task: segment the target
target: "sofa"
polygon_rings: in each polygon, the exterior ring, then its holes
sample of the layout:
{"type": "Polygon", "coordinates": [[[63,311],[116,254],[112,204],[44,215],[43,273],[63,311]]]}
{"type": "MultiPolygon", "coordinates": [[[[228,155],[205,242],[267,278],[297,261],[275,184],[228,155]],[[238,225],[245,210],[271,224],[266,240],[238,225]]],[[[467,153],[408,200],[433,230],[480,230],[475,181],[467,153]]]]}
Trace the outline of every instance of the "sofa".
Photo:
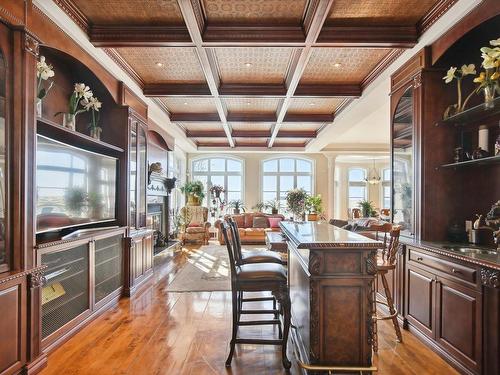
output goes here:
{"type": "MultiPolygon", "coordinates": [[[[279,223],[274,220],[268,220],[271,218],[278,218],[282,220],[286,220],[284,216],[280,214],[266,214],[258,212],[248,212],[248,213],[225,215],[224,220],[230,217],[237,223],[240,236],[241,243],[246,244],[265,244],[266,240],[265,233],[271,231],[280,231],[279,223]],[[264,219],[253,220],[256,218],[262,218],[264,219]],[[265,226],[264,223],[268,223],[265,226]]],[[[222,220],[218,220],[214,223],[217,229],[217,238],[220,244],[224,246],[225,242],[220,227],[222,220]]]]}

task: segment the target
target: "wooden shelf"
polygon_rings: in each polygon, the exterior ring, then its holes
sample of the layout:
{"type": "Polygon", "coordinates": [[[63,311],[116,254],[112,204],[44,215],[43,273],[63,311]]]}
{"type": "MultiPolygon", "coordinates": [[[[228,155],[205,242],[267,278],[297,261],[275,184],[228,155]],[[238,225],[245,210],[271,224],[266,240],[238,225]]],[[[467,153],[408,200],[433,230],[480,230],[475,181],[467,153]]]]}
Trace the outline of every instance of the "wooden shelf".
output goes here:
{"type": "Polygon", "coordinates": [[[470,124],[474,123],[479,124],[483,120],[495,115],[500,114],[500,97],[497,97],[493,102],[493,108],[486,108],[484,103],[468,109],[460,113],[441,121],[442,123],[449,124],[453,124],[461,126],[470,124]]]}
{"type": "Polygon", "coordinates": [[[49,137],[58,141],[70,144],[74,146],[84,148],[92,151],[115,156],[125,151],[121,148],[93,138],[82,133],[68,129],[52,121],[42,118],[37,118],[37,133],[49,137]]]}
{"type": "Polygon", "coordinates": [[[452,163],[446,164],[441,166],[441,168],[457,168],[471,166],[486,165],[490,165],[498,163],[500,163],[500,155],[496,155],[498,156],[494,156],[471,160],[456,163],[452,163]]]}

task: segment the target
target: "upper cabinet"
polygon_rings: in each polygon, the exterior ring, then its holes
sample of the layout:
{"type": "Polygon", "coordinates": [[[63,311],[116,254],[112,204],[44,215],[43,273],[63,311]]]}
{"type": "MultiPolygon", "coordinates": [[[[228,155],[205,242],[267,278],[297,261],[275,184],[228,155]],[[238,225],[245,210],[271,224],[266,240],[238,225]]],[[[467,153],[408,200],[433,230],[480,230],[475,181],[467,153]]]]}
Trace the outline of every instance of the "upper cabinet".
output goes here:
{"type": "Polygon", "coordinates": [[[130,161],[129,176],[130,180],[129,191],[130,211],[129,226],[134,229],[144,228],[146,225],[146,195],[148,167],[147,163],[147,129],[145,124],[134,116],[131,116],[129,120],[130,128],[130,140],[129,153],[130,161]]]}

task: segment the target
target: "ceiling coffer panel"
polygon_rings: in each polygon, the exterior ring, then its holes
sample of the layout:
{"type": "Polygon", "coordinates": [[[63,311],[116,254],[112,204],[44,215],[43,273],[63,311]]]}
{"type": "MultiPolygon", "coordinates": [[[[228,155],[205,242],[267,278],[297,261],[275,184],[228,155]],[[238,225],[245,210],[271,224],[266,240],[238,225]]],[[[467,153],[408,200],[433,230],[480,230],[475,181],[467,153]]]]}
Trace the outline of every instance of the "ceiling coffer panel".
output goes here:
{"type": "Polygon", "coordinates": [[[235,138],[236,146],[241,146],[262,147],[266,147],[267,145],[268,138],[260,137],[255,137],[251,138],[247,137],[237,137],[235,138]]]}
{"type": "Polygon", "coordinates": [[[217,137],[213,138],[192,138],[193,141],[200,147],[206,146],[209,147],[229,147],[229,144],[227,138],[220,137],[217,137]]]}
{"type": "Polygon", "coordinates": [[[258,113],[275,114],[281,99],[277,98],[224,98],[223,101],[225,104],[228,112],[239,113],[258,113]]]}
{"type": "Polygon", "coordinates": [[[224,131],[222,123],[212,122],[179,122],[178,124],[186,130],[190,132],[200,132],[198,131],[207,132],[215,132],[224,131]]]}
{"type": "Polygon", "coordinates": [[[353,84],[360,83],[380,62],[391,50],[386,48],[322,48],[318,47],[313,49],[311,56],[300,82],[306,84],[332,84],[349,83],[353,84]]]}
{"type": "Polygon", "coordinates": [[[244,83],[261,84],[284,84],[287,71],[293,52],[293,48],[279,47],[272,48],[264,47],[247,47],[243,48],[237,47],[235,48],[218,48],[214,49],[220,76],[222,82],[226,84],[244,83]]]}
{"type": "Polygon", "coordinates": [[[436,2],[436,0],[335,0],[332,6],[328,17],[327,24],[342,26],[357,26],[361,25],[370,26],[384,25],[405,26],[416,25],[419,20],[427,13],[436,2]]]}
{"type": "Polygon", "coordinates": [[[295,131],[299,132],[308,131],[316,131],[324,126],[324,123],[315,123],[287,122],[283,122],[280,127],[280,131],[295,131]]]}
{"type": "Polygon", "coordinates": [[[145,83],[205,83],[205,77],[198,58],[195,48],[187,47],[157,47],[153,48],[147,47],[128,47],[124,48],[116,48],[116,50],[122,57],[135,71],[145,83]]]}
{"type": "Polygon", "coordinates": [[[257,25],[268,24],[291,25],[300,25],[308,0],[257,0],[203,0],[203,6],[208,23],[222,24],[229,25],[236,24],[257,25]]]}
{"type": "Polygon", "coordinates": [[[334,113],[338,106],[342,104],[345,99],[343,98],[329,98],[307,97],[301,97],[299,98],[292,98],[291,103],[288,109],[288,114],[330,114],[334,113]]]}
{"type": "Polygon", "coordinates": [[[241,131],[271,131],[273,124],[274,123],[262,123],[240,122],[231,122],[230,124],[232,129],[234,130],[241,131]]]}
{"type": "Polygon", "coordinates": [[[193,98],[171,97],[162,97],[158,98],[167,108],[171,113],[216,113],[217,109],[213,98],[193,98]]]}
{"type": "Polygon", "coordinates": [[[95,25],[184,25],[184,22],[177,0],[77,0],[72,0],[79,10],[88,18],[89,22],[95,25]]]}

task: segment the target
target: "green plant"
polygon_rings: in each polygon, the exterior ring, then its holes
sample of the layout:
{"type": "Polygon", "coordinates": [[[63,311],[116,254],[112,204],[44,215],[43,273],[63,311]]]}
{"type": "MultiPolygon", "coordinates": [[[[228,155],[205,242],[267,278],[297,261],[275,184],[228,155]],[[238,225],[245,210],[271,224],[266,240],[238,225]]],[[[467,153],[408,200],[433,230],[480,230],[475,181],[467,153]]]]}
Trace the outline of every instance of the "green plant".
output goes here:
{"type": "Polygon", "coordinates": [[[303,189],[293,189],[288,191],[286,195],[286,200],[288,208],[290,212],[297,216],[302,215],[305,211],[305,203],[308,196],[307,192],[303,189]]]}
{"type": "Polygon", "coordinates": [[[87,203],[87,194],[85,190],[81,188],[73,188],[66,191],[65,196],[65,203],[69,211],[76,215],[80,215],[87,203]]]}
{"type": "Polygon", "coordinates": [[[263,212],[264,209],[267,208],[266,204],[264,202],[260,202],[258,203],[251,208],[254,209],[255,209],[260,212],[263,212]]]}
{"type": "Polygon", "coordinates": [[[201,201],[205,197],[204,188],[203,182],[199,181],[189,181],[191,182],[186,182],[186,184],[180,188],[181,192],[185,194],[192,195],[200,199],[201,201]]]}
{"type": "Polygon", "coordinates": [[[273,210],[279,210],[280,206],[280,202],[278,200],[274,199],[275,200],[270,200],[265,203],[265,208],[273,210]]]}
{"type": "Polygon", "coordinates": [[[306,210],[310,213],[312,213],[321,214],[323,210],[322,205],[322,199],[321,195],[311,195],[306,198],[305,205],[306,210]]]}
{"type": "Polygon", "coordinates": [[[358,206],[361,208],[363,217],[370,217],[375,210],[373,204],[373,202],[365,200],[358,202],[358,206]]]}
{"type": "Polygon", "coordinates": [[[232,208],[236,210],[240,210],[244,212],[245,212],[246,209],[244,205],[243,201],[238,199],[239,200],[233,200],[229,202],[228,207],[232,208]]]}

